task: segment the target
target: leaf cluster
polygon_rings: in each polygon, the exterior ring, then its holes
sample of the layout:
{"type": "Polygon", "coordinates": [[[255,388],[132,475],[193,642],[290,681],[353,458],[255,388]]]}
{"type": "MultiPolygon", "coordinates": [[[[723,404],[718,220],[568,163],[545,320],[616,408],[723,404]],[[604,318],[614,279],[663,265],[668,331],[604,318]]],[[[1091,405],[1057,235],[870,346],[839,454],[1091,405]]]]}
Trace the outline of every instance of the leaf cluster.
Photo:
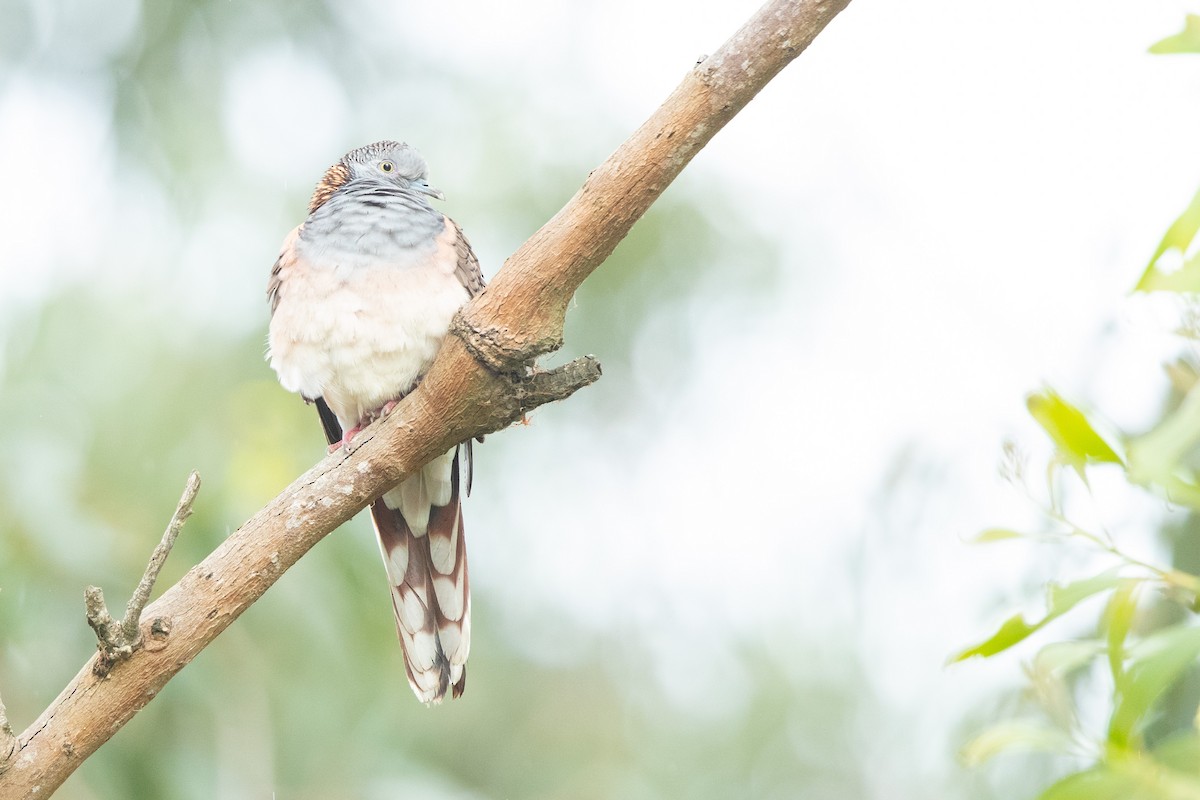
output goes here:
{"type": "MultiPolygon", "coordinates": [[[[1005,653],[1064,616],[1080,619],[1085,600],[1105,598],[1091,636],[1054,640],[1041,646],[1026,666],[1030,687],[1043,713],[1041,719],[1004,720],[985,729],[962,749],[963,761],[977,766],[1004,751],[1023,749],[1059,754],[1082,766],[1043,790],[1039,800],[1094,800],[1140,798],[1200,798],[1200,696],[1192,689],[1200,668],[1200,574],[1169,564],[1154,564],[1128,554],[1108,532],[1077,523],[1067,513],[1061,500],[1063,483],[1071,481],[1090,494],[1089,472],[1100,467],[1119,470],[1130,485],[1191,512],[1200,512],[1200,481],[1192,458],[1200,441],[1200,378],[1194,364],[1182,359],[1168,368],[1178,397],[1153,430],[1136,435],[1110,429],[1101,415],[1073,404],[1048,387],[1027,396],[1028,411],[1049,438],[1054,450],[1046,469],[1049,501],[1039,504],[1050,531],[1033,534],[999,527],[982,531],[974,541],[984,543],[1016,539],[1071,540],[1101,555],[1106,563],[1102,572],[1048,586],[1044,612],[1032,619],[1017,613],[1004,620],[992,635],[952,656],[953,662],[1005,653]],[[1104,687],[1106,721],[1101,731],[1085,723],[1085,704],[1094,697],[1096,685],[1104,687]]],[[[1192,305],[1200,287],[1200,191],[1167,230],[1135,287],[1135,292],[1168,292],[1192,305]]],[[[1200,53],[1200,16],[1189,15],[1183,32],[1156,43],[1151,53],[1200,53]]],[[[1004,473],[1027,490],[1025,464],[1010,445],[1004,473]]]]}

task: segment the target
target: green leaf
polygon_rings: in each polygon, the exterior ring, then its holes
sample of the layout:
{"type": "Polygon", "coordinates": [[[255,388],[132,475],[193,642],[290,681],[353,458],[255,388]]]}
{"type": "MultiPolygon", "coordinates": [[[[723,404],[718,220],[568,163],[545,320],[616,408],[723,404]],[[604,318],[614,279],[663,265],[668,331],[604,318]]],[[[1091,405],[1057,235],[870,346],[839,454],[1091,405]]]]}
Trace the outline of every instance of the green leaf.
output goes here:
{"type": "Polygon", "coordinates": [[[1156,263],[1148,268],[1135,287],[1135,291],[1149,292],[1163,291],[1181,294],[1200,293],[1200,258],[1193,257],[1188,259],[1177,269],[1165,269],[1160,265],[1156,263]]]}
{"type": "Polygon", "coordinates": [[[1193,781],[1194,763],[1181,770],[1173,769],[1171,765],[1135,752],[1110,751],[1104,764],[1069,776],[1057,782],[1039,796],[1039,800],[1200,800],[1200,782],[1193,781]]]}
{"type": "Polygon", "coordinates": [[[989,657],[1004,651],[1028,637],[1046,623],[1048,619],[1032,624],[1025,621],[1023,615],[1015,615],[1004,622],[993,636],[975,646],[966,649],[951,657],[951,663],[961,661],[974,656],[989,657]]]}
{"type": "MultiPolygon", "coordinates": [[[[1200,781],[1196,780],[1194,762],[1180,771],[1175,765],[1156,757],[1164,751],[1160,749],[1152,756],[1140,750],[1129,750],[1109,749],[1105,767],[1109,772],[1127,780],[1130,792],[1125,797],[1129,800],[1200,800],[1200,781]]],[[[1173,754],[1168,747],[1166,755],[1176,758],[1190,755],[1189,749],[1185,746],[1173,754]]]]}
{"type": "Polygon", "coordinates": [[[1035,672],[1044,672],[1059,677],[1067,675],[1084,666],[1098,655],[1106,650],[1105,645],[1097,640],[1075,640],[1051,643],[1042,648],[1035,657],[1033,665],[1035,672]]]}
{"type": "Polygon", "coordinates": [[[1110,722],[1108,739],[1114,744],[1122,746],[1133,740],[1138,730],[1145,723],[1154,704],[1171,686],[1186,668],[1195,663],[1200,655],[1200,627],[1173,626],[1157,632],[1141,641],[1131,651],[1132,659],[1119,690],[1116,705],[1110,722]]]}
{"type": "MultiPolygon", "coordinates": [[[[1181,256],[1187,252],[1200,227],[1200,192],[1197,192],[1186,209],[1169,227],[1134,290],[1145,292],[1159,291],[1192,292],[1200,291],[1200,277],[1197,273],[1196,257],[1189,260],[1181,269],[1170,271],[1163,269],[1159,263],[1163,255],[1170,251],[1178,252],[1181,256]]],[[[1192,17],[1189,17],[1189,28],[1192,17]]]]}
{"type": "Polygon", "coordinates": [[[995,634],[983,642],[966,649],[951,657],[950,663],[961,661],[974,656],[989,657],[1004,651],[1023,640],[1056,618],[1066,613],[1083,600],[1117,585],[1120,580],[1118,573],[1119,568],[1113,568],[1095,576],[1065,585],[1051,584],[1048,591],[1047,614],[1036,622],[1027,622],[1022,615],[1016,615],[1006,620],[995,634]]]}
{"type": "Polygon", "coordinates": [[[1092,577],[1083,579],[1067,584],[1050,584],[1048,591],[1049,609],[1052,616],[1058,616],[1068,611],[1081,601],[1102,591],[1115,587],[1120,582],[1119,573],[1120,567],[1113,567],[1092,577]]]}
{"type": "Polygon", "coordinates": [[[1132,777],[1115,773],[1105,767],[1101,766],[1071,775],[1055,783],[1040,795],[1038,800],[1128,800],[1138,785],[1132,777]]]}
{"type": "Polygon", "coordinates": [[[1040,392],[1030,394],[1027,398],[1027,407],[1032,417],[1043,427],[1054,443],[1062,461],[1076,468],[1082,474],[1084,464],[1101,462],[1122,464],[1122,460],[1096,431],[1083,413],[1050,388],[1040,392]]]}
{"type": "Polygon", "coordinates": [[[1000,528],[989,528],[982,531],[969,541],[973,544],[980,544],[1025,537],[1025,534],[1015,530],[1000,528]]]}
{"type": "Polygon", "coordinates": [[[1124,664],[1125,644],[1137,607],[1137,593],[1139,582],[1132,579],[1125,579],[1120,583],[1110,599],[1103,617],[1103,625],[1106,632],[1107,652],[1110,669],[1114,679],[1114,691],[1121,692],[1125,676],[1124,664]]]}
{"type": "Polygon", "coordinates": [[[966,766],[976,767],[1003,751],[1016,749],[1052,752],[1067,752],[1071,745],[1071,740],[1063,731],[1037,723],[1026,721],[1011,721],[998,724],[989,728],[970,741],[960,752],[960,757],[966,766]]]}
{"type": "Polygon", "coordinates": [[[1182,32],[1166,38],[1154,44],[1149,48],[1149,52],[1157,54],[1200,53],[1200,16],[1190,14],[1186,16],[1185,27],[1182,32]]]}
{"type": "Polygon", "coordinates": [[[1149,432],[1130,440],[1127,445],[1127,477],[1132,482],[1165,493],[1172,501],[1200,507],[1200,489],[1179,475],[1191,471],[1183,468],[1200,440],[1200,391],[1189,391],[1176,409],[1165,416],[1160,423],[1149,432]]]}
{"type": "Polygon", "coordinates": [[[1169,768],[1192,777],[1200,777],[1200,735],[1193,731],[1171,737],[1155,748],[1153,754],[1156,759],[1169,768]]]}

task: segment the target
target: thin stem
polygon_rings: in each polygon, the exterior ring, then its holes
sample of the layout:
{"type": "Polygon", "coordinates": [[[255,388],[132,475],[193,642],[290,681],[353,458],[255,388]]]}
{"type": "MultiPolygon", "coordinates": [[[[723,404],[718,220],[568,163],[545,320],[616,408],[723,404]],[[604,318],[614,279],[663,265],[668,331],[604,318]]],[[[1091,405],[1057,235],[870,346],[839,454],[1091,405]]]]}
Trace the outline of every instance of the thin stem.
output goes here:
{"type": "Polygon", "coordinates": [[[121,624],[126,637],[131,641],[136,640],[141,614],[147,603],[157,578],[171,551],[186,519],[190,516],[201,482],[198,472],[192,470],[176,509],[166,529],[160,542],[153,552],[146,569],[127,605],[125,617],[121,624]]]}
{"type": "Polygon", "coordinates": [[[107,675],[116,661],[128,659],[141,645],[140,620],[156,580],[186,520],[190,516],[200,485],[200,475],[194,470],[190,475],[180,500],[161,540],[153,552],[146,569],[127,605],[124,618],[118,623],[107,610],[102,588],[90,586],[85,590],[86,619],[97,635],[100,655],[94,666],[95,674],[102,676],[107,675]]]}

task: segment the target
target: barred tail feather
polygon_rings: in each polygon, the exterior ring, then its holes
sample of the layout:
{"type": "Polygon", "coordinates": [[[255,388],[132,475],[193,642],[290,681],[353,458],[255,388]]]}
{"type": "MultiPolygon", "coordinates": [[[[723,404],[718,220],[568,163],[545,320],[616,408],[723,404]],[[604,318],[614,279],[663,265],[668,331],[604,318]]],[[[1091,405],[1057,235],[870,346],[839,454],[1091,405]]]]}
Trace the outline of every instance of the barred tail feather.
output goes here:
{"type": "MultiPolygon", "coordinates": [[[[460,696],[464,688],[470,636],[470,603],[464,532],[459,493],[459,464],[456,452],[451,463],[448,499],[443,505],[432,505],[424,531],[414,531],[398,508],[392,508],[381,498],[372,505],[371,511],[391,589],[395,616],[409,682],[418,699],[426,703],[439,703],[450,689],[454,698],[460,696]]],[[[416,475],[408,480],[429,482],[437,476],[416,475]]],[[[430,467],[444,472],[445,462],[435,462],[430,467]]]]}

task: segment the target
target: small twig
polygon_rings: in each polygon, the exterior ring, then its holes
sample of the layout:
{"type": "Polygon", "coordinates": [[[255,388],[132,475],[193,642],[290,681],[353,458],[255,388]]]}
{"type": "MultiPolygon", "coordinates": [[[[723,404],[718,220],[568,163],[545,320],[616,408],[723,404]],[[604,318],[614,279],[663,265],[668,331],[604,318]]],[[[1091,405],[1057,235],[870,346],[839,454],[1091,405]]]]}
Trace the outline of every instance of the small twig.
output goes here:
{"type": "Polygon", "coordinates": [[[198,472],[192,471],[176,509],[159,544],[152,554],[146,570],[127,606],[126,613],[122,626],[127,637],[132,638],[138,636],[138,627],[142,611],[147,603],[155,582],[186,520],[192,514],[192,507],[201,483],[198,472]]]}
{"type": "Polygon", "coordinates": [[[593,355],[588,355],[549,370],[535,368],[530,375],[518,382],[515,388],[520,411],[525,412],[546,403],[564,399],[580,388],[596,382],[601,376],[602,372],[600,363],[593,355]]]}
{"type": "Polygon", "coordinates": [[[95,674],[105,676],[117,661],[129,658],[142,643],[139,626],[142,612],[148,601],[155,582],[186,520],[192,514],[192,507],[200,486],[199,472],[193,471],[190,475],[180,500],[161,540],[153,552],[146,569],[127,605],[124,618],[119,622],[112,617],[106,606],[102,589],[91,585],[85,591],[86,619],[97,635],[100,654],[94,668],[95,674]]]}

